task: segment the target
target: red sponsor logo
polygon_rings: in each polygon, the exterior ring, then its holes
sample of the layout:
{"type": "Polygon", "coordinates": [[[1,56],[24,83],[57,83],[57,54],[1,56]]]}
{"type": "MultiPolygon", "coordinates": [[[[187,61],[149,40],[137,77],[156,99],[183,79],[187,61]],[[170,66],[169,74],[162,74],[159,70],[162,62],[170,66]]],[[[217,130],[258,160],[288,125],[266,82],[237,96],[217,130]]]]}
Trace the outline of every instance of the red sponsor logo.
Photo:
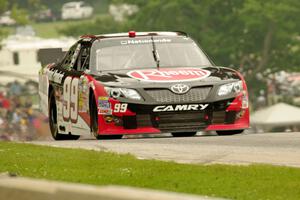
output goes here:
{"type": "Polygon", "coordinates": [[[164,68],[160,69],[155,69],[137,70],[131,71],[126,74],[131,77],[142,81],[157,82],[168,82],[187,81],[191,81],[203,79],[209,76],[210,75],[210,71],[198,68],[177,68],[173,69],[164,68]]]}

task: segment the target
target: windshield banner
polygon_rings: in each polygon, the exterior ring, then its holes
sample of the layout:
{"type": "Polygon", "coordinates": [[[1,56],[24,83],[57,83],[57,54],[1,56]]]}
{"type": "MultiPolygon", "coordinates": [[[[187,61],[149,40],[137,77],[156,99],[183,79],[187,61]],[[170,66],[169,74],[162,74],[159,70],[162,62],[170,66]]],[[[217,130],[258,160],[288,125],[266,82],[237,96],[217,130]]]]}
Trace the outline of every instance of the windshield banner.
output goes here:
{"type": "Polygon", "coordinates": [[[207,77],[211,74],[210,71],[198,68],[174,68],[172,69],[165,68],[161,69],[154,69],[138,70],[134,70],[127,73],[127,75],[131,77],[142,81],[155,82],[168,82],[189,81],[200,80],[207,77]]]}

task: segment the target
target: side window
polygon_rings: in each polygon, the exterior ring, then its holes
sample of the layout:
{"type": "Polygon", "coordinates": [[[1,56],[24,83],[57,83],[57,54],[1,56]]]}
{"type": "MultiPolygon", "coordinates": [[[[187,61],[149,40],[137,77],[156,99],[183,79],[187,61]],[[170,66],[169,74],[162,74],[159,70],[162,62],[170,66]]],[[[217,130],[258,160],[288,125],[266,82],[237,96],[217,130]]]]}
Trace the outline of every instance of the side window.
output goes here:
{"type": "Polygon", "coordinates": [[[13,61],[14,65],[19,65],[20,64],[19,59],[20,61],[19,56],[19,52],[13,52],[13,61]]]}
{"type": "Polygon", "coordinates": [[[80,44],[77,43],[73,45],[66,54],[66,55],[62,63],[62,67],[68,69],[69,69],[73,68],[78,56],[80,49],[80,44]]]}
{"type": "Polygon", "coordinates": [[[81,49],[81,50],[78,57],[77,64],[77,70],[80,71],[86,71],[84,70],[89,69],[89,61],[90,47],[88,46],[83,46],[81,49]]]}
{"type": "Polygon", "coordinates": [[[63,58],[62,67],[67,68],[71,67],[70,66],[71,60],[71,58],[74,53],[74,51],[76,47],[76,45],[73,45],[66,54],[64,60],[63,58]]]}

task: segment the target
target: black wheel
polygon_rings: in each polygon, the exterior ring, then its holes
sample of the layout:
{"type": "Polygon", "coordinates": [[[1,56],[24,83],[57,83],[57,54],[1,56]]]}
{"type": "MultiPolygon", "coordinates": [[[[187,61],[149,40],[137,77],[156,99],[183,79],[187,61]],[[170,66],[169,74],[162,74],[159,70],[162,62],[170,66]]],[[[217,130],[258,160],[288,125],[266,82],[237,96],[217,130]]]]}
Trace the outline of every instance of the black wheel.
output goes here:
{"type": "Polygon", "coordinates": [[[76,135],[69,135],[61,134],[58,132],[57,117],[57,110],[55,98],[53,89],[50,93],[49,104],[49,124],[52,137],[56,140],[75,140],[79,139],[80,136],[76,135]]]}
{"type": "Polygon", "coordinates": [[[175,133],[171,133],[173,137],[190,137],[195,136],[197,132],[173,132],[175,133]]]}
{"type": "Polygon", "coordinates": [[[98,119],[97,106],[95,101],[95,97],[93,93],[91,91],[90,96],[90,117],[91,131],[94,137],[99,140],[112,139],[121,139],[123,135],[99,135],[98,132],[98,119]]]}
{"type": "Polygon", "coordinates": [[[50,93],[49,100],[49,123],[50,129],[52,136],[55,140],[62,140],[64,139],[64,135],[58,133],[57,116],[57,110],[55,98],[53,89],[50,93]]]}
{"type": "Polygon", "coordinates": [[[95,97],[93,93],[91,91],[90,96],[90,108],[89,106],[90,114],[90,124],[91,132],[96,139],[101,139],[100,135],[98,133],[98,119],[97,106],[95,101],[95,97]]]}
{"type": "Polygon", "coordinates": [[[230,135],[240,134],[243,133],[244,130],[230,130],[226,131],[216,131],[219,136],[223,136],[230,135]]]}

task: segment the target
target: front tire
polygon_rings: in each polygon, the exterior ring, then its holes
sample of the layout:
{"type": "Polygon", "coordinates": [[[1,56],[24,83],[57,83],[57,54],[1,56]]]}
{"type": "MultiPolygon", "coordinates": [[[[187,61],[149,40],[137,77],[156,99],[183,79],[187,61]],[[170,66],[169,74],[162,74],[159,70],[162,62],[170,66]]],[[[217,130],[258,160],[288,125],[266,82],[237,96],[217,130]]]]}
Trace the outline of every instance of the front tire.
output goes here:
{"type": "Polygon", "coordinates": [[[219,136],[226,136],[239,134],[243,133],[244,130],[229,130],[227,131],[216,131],[219,136]]]}
{"type": "Polygon", "coordinates": [[[99,135],[98,130],[98,117],[97,106],[95,101],[95,97],[93,93],[91,91],[90,100],[91,98],[90,104],[90,108],[89,106],[90,112],[90,117],[91,131],[93,135],[97,140],[114,139],[120,139],[124,136],[122,135],[99,135]]]}
{"type": "Polygon", "coordinates": [[[90,114],[90,124],[91,132],[94,137],[99,140],[100,139],[101,139],[100,135],[98,133],[98,119],[97,106],[95,101],[95,97],[93,93],[91,91],[90,96],[90,104],[89,108],[90,114]]]}
{"type": "Polygon", "coordinates": [[[197,132],[173,132],[175,133],[171,133],[173,137],[190,137],[195,136],[197,132]]]}
{"type": "Polygon", "coordinates": [[[60,134],[58,130],[57,117],[57,111],[56,102],[54,94],[54,93],[53,89],[50,93],[49,100],[49,123],[51,134],[54,140],[75,140],[79,139],[80,136],[76,135],[70,135],[60,134]]]}

